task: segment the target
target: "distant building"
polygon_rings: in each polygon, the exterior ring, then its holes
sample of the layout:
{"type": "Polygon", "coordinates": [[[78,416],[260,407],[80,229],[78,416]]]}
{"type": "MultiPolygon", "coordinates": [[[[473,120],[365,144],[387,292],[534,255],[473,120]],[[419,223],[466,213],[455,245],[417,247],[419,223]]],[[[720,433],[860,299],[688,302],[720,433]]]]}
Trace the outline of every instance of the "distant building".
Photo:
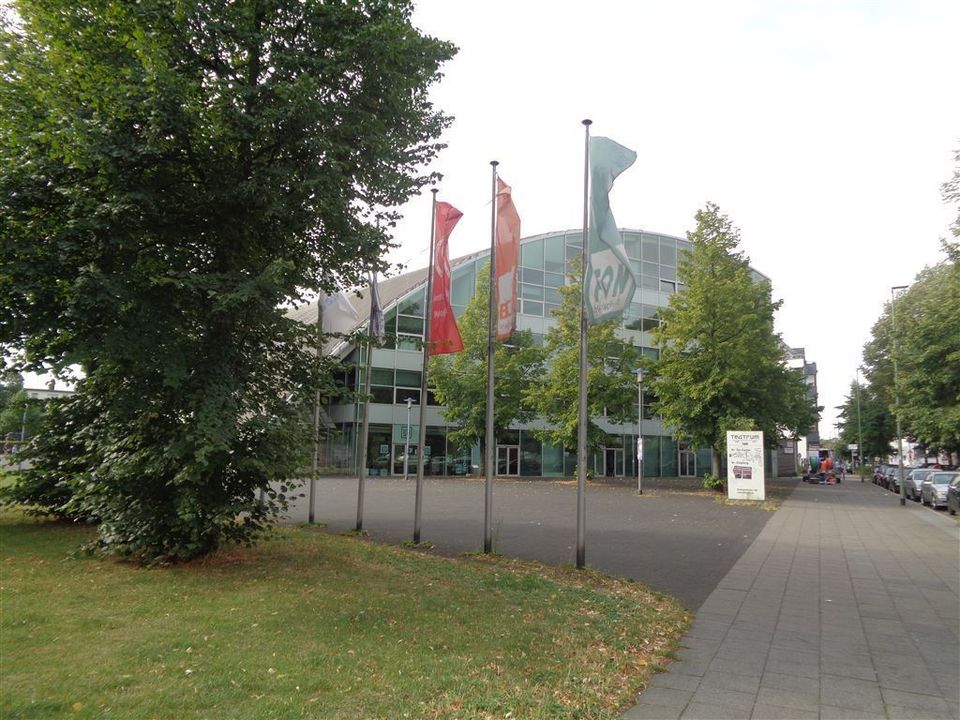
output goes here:
{"type": "MultiPolygon", "coordinates": [[[[403,456],[407,432],[407,397],[414,403],[410,419],[411,443],[418,441],[422,355],[418,347],[423,338],[426,272],[425,268],[384,280],[379,286],[388,337],[385,347],[373,350],[369,440],[366,467],[371,475],[403,475],[405,459],[415,468],[416,458],[403,456]]],[[[649,332],[658,325],[657,309],[667,305],[671,295],[684,289],[677,279],[678,256],[692,247],[686,239],[640,230],[624,229],[620,231],[637,280],[637,291],[622,320],[620,335],[654,358],[658,355],[649,332]]],[[[554,323],[551,313],[560,303],[558,288],[565,283],[571,260],[581,254],[581,229],[542,234],[521,239],[518,328],[542,338],[554,323]]],[[[533,432],[541,423],[518,424],[497,437],[496,459],[498,476],[569,477],[575,473],[576,454],[538,440],[533,432]]],[[[644,476],[700,476],[710,471],[710,448],[695,449],[673,438],[671,430],[653,415],[644,395],[644,476]]],[[[480,463],[479,446],[460,448],[447,438],[452,427],[432,393],[428,391],[424,472],[430,475],[460,475],[476,473],[480,463]]],[[[611,436],[610,444],[589,458],[588,467],[596,477],[636,477],[637,423],[615,424],[600,418],[599,422],[611,436]]],[[[330,425],[340,432],[323,447],[321,465],[349,472],[355,467],[359,412],[355,404],[337,404],[324,408],[330,425]]],[[[452,260],[451,303],[458,318],[474,294],[477,275],[489,258],[489,250],[452,260]]],[[[361,392],[361,354],[353,344],[333,341],[325,350],[343,360],[342,382],[351,389],[361,392]]],[[[364,326],[369,315],[369,295],[365,288],[361,296],[349,296],[364,326]]],[[[308,323],[316,321],[315,303],[292,312],[291,316],[308,323]]]]}

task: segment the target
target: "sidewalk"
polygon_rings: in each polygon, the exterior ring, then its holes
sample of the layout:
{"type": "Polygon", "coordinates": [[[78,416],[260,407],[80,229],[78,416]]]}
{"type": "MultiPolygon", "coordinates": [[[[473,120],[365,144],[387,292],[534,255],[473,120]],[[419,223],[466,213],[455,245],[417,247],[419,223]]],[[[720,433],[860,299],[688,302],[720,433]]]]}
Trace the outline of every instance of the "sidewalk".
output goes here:
{"type": "Polygon", "coordinates": [[[960,621],[960,535],[955,519],[908,501],[904,508],[893,494],[850,476],[841,486],[799,485],[700,608],[675,662],[640,695],[638,704],[624,713],[625,720],[752,718],[960,718],[960,643],[957,638],[960,621]]]}

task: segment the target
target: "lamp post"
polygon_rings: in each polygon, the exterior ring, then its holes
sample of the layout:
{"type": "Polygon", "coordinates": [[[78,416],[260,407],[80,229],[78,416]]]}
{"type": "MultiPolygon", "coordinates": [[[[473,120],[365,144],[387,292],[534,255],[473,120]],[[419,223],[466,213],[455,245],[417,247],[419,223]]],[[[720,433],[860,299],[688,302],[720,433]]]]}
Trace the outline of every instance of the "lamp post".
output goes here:
{"type": "Polygon", "coordinates": [[[410,396],[405,399],[406,405],[406,427],[404,451],[404,481],[408,480],[409,468],[409,448],[411,425],[411,409],[413,400],[410,396]]]}
{"type": "Polygon", "coordinates": [[[643,436],[642,432],[643,428],[643,369],[638,367],[637,372],[638,398],[638,429],[637,450],[638,472],[638,489],[639,495],[643,493],[642,485],[643,475],[643,436]]]}
{"type": "Polygon", "coordinates": [[[858,366],[855,371],[856,375],[856,392],[858,435],[858,458],[860,465],[860,478],[862,484],[864,481],[864,449],[862,437],[861,409],[860,396],[860,388],[859,373],[860,367],[858,366]]]}
{"type": "Polygon", "coordinates": [[[904,285],[891,287],[892,321],[892,329],[894,341],[893,355],[895,412],[898,447],[898,481],[900,492],[900,503],[902,507],[906,505],[905,483],[903,481],[903,462],[901,420],[898,374],[899,339],[896,318],[896,291],[906,290],[909,286],[904,285]]]}

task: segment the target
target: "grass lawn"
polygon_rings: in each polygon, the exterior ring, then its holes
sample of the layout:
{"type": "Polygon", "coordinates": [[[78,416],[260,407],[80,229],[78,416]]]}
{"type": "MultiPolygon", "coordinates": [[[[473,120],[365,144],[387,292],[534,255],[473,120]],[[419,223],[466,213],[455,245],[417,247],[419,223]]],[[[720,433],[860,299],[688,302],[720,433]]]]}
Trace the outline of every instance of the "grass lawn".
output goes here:
{"type": "Polygon", "coordinates": [[[257,547],[224,550],[199,563],[149,569],[74,552],[93,535],[89,528],[33,521],[14,510],[0,510],[0,718],[123,718],[614,718],[672,652],[690,618],[676,603],[637,584],[586,572],[490,558],[449,559],[306,528],[282,528],[257,547]]]}

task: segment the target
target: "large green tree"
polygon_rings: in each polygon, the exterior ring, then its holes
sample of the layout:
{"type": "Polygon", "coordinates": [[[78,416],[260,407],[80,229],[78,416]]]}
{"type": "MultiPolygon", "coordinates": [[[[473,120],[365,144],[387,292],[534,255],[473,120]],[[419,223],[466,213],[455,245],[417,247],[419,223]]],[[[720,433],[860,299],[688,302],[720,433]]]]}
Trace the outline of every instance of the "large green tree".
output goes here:
{"type": "Polygon", "coordinates": [[[61,370],[76,362],[84,372],[75,397],[58,410],[55,428],[71,455],[69,478],[59,477],[54,457],[38,458],[38,467],[72,484],[77,512],[99,518],[101,545],[146,559],[187,558],[210,551],[226,539],[249,541],[284,500],[257,503],[255,488],[292,477],[308,444],[303,415],[291,398],[307,398],[330,381],[309,350],[315,342],[310,329],[287,318],[283,306],[303,300],[305,292],[359,284],[369,269],[381,269],[395,208],[431,179],[418,172],[440,149],[436,139],[450,120],[431,106],[427,93],[454,47],[419,33],[410,23],[411,3],[395,0],[332,3],[315,0],[21,0],[13,4],[19,17],[0,33],[0,207],[0,342],[21,368],[61,370]]]}
{"type": "MultiPolygon", "coordinates": [[[[465,349],[458,353],[435,356],[430,361],[429,375],[438,399],[444,406],[444,417],[458,426],[448,437],[459,447],[467,448],[480,441],[481,458],[485,458],[486,410],[487,406],[487,359],[489,304],[489,263],[479,273],[474,295],[458,322],[465,349]]],[[[527,422],[533,418],[535,411],[525,396],[526,391],[543,371],[544,353],[529,330],[519,330],[506,342],[497,342],[494,357],[495,380],[494,425],[496,434],[518,422],[527,422]]]]}
{"type": "MultiPolygon", "coordinates": [[[[579,385],[581,269],[576,261],[573,270],[568,276],[568,283],[559,289],[561,302],[553,314],[554,323],[546,333],[545,344],[549,367],[539,380],[527,389],[528,401],[548,425],[537,433],[543,441],[562,446],[570,452],[576,452],[579,421],[579,385]]],[[[588,424],[587,433],[588,451],[593,452],[607,444],[609,436],[599,421],[604,417],[612,424],[632,422],[636,417],[636,370],[639,364],[639,349],[617,336],[618,321],[608,321],[590,326],[587,335],[588,424]]]]}
{"type": "Polygon", "coordinates": [[[919,273],[908,290],[898,295],[895,307],[891,301],[872,329],[872,337],[864,347],[864,358],[871,387],[884,404],[889,417],[887,442],[895,437],[895,418],[898,398],[902,433],[930,447],[952,453],[960,451],[960,322],[960,258],[951,243],[944,243],[947,257],[944,261],[919,273]]]}
{"type": "Polygon", "coordinates": [[[772,300],[769,282],[752,274],[746,257],[738,250],[739,232],[715,204],[710,203],[696,214],[696,230],[687,234],[693,249],[679,260],[678,279],[688,288],[672,296],[669,306],[661,310],[662,325],[653,332],[661,353],[650,382],[657,398],[655,408],[666,424],[675,428],[679,437],[712,449],[712,473],[719,476],[726,430],[755,429],[764,431],[765,442],[773,448],[782,433],[805,434],[816,422],[818,409],[806,398],[806,387],[800,371],[786,367],[783,344],[774,329],[774,313],[781,303],[772,300]]]}

